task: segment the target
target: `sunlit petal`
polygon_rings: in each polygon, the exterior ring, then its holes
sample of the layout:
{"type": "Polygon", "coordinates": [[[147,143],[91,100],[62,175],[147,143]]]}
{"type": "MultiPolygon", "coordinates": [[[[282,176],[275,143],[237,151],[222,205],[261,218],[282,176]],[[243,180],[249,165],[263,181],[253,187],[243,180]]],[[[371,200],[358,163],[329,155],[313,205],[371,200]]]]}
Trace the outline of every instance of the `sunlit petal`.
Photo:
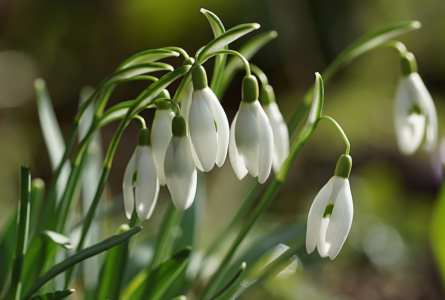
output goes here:
{"type": "Polygon", "coordinates": [[[309,211],[308,218],[306,238],[306,249],[308,253],[312,253],[317,245],[319,237],[321,222],[324,213],[327,205],[329,201],[333,188],[335,177],[332,177],[322,188],[316,196],[313,202],[309,211]]]}
{"type": "Polygon", "coordinates": [[[238,179],[241,180],[247,175],[248,171],[245,166],[244,163],[243,158],[239,155],[235,139],[235,133],[234,133],[236,125],[238,114],[238,112],[234,117],[230,131],[229,152],[229,156],[232,167],[238,179]]]}
{"type": "Polygon", "coordinates": [[[352,196],[350,188],[348,179],[338,178],[340,180],[344,181],[337,195],[332,213],[330,219],[329,225],[326,234],[326,242],[330,244],[330,248],[328,252],[330,259],[334,259],[338,254],[342,247],[349,233],[352,224],[353,216],[353,209],[352,196]]]}
{"type": "Polygon", "coordinates": [[[270,122],[272,129],[273,133],[274,145],[273,168],[275,173],[278,173],[289,154],[289,136],[288,129],[276,102],[273,102],[263,107],[266,114],[270,122]]]}
{"type": "Polygon", "coordinates": [[[155,115],[153,122],[152,129],[151,140],[153,156],[156,167],[157,176],[158,176],[160,185],[165,185],[166,183],[164,171],[164,164],[165,154],[171,138],[172,136],[172,121],[174,114],[171,110],[157,109],[155,115]]]}
{"type": "Polygon", "coordinates": [[[152,153],[149,146],[140,146],[140,155],[138,163],[138,175],[136,181],[135,195],[136,199],[136,209],[138,216],[140,220],[144,220],[149,219],[153,211],[157,201],[159,190],[159,184],[157,176],[156,171],[155,165],[152,157],[152,153]]]}
{"type": "Polygon", "coordinates": [[[125,170],[123,178],[123,193],[125,212],[127,218],[130,219],[132,215],[134,208],[134,202],[133,183],[133,179],[134,173],[136,170],[136,151],[135,151],[132,156],[125,170]]]}
{"type": "Polygon", "coordinates": [[[205,171],[210,171],[213,167],[216,161],[217,145],[217,137],[215,125],[211,112],[204,98],[203,90],[194,90],[192,98],[192,102],[190,110],[189,119],[190,137],[197,155],[199,161],[205,171]]]}
{"type": "Polygon", "coordinates": [[[257,108],[257,121],[259,136],[259,153],[258,168],[259,170],[258,175],[258,179],[259,183],[264,183],[269,176],[272,166],[274,151],[274,138],[271,126],[268,118],[261,106],[259,101],[255,101],[257,108]]]}

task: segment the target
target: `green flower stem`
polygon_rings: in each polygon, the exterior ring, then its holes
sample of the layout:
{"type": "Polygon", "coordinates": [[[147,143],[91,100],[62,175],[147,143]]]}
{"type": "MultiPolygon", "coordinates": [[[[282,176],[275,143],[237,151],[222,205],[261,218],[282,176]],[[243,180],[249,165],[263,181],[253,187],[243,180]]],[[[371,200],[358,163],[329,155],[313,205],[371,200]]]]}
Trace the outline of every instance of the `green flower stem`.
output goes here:
{"type": "Polygon", "coordinates": [[[205,56],[203,60],[205,61],[212,57],[216,55],[223,54],[229,54],[239,58],[242,62],[244,66],[246,72],[246,76],[250,76],[251,74],[250,64],[249,63],[247,59],[240,53],[234,50],[227,49],[223,49],[215,52],[213,52],[207,56],[205,56]]]}
{"type": "Polygon", "coordinates": [[[52,268],[35,282],[35,283],[26,294],[23,299],[27,300],[36,292],[47,282],[53,278],[57,275],[69,269],[80,262],[90,257],[94,256],[115,246],[121,243],[126,241],[141,230],[141,227],[135,227],[125,232],[114,236],[113,236],[97,244],[90,247],[86,248],[71,256],[66,259],[52,268]]]}
{"type": "Polygon", "coordinates": [[[336,128],[341,135],[345,143],[346,147],[345,155],[349,155],[350,149],[350,144],[348,139],[346,135],[341,127],[333,118],[329,116],[324,115],[319,118],[321,119],[330,121],[336,128]]]}
{"type": "Polygon", "coordinates": [[[402,42],[393,40],[389,40],[379,45],[376,49],[383,48],[392,48],[396,49],[399,53],[401,57],[403,57],[407,55],[408,51],[406,47],[402,42]]]}
{"type": "Polygon", "coordinates": [[[188,72],[184,77],[181,82],[173,97],[172,102],[177,104],[181,103],[182,99],[184,96],[185,87],[190,83],[191,79],[191,72],[188,72]]]}
{"type": "Polygon", "coordinates": [[[233,231],[235,227],[242,219],[246,217],[246,213],[251,207],[254,201],[258,196],[261,191],[262,185],[257,182],[259,181],[254,180],[241,206],[237,211],[235,216],[232,219],[228,226],[224,230],[216,239],[204,257],[210,257],[216,250],[220,249],[222,243],[226,242],[226,240],[231,232],[233,231]]]}
{"type": "Polygon", "coordinates": [[[183,213],[175,208],[171,200],[165,214],[160,230],[158,234],[157,241],[154,253],[152,258],[149,264],[147,269],[148,273],[159,266],[170,254],[174,239],[172,234],[173,230],[180,222],[182,218],[183,213]]]}
{"type": "Polygon", "coordinates": [[[20,176],[20,197],[18,209],[17,232],[15,250],[11,279],[11,286],[8,295],[10,299],[19,300],[21,297],[21,280],[24,257],[26,253],[29,228],[29,224],[31,183],[30,169],[26,166],[22,166],[20,176]]]}
{"type": "Polygon", "coordinates": [[[265,73],[257,66],[253,64],[250,64],[251,69],[252,71],[257,77],[261,83],[262,86],[266,86],[269,85],[268,79],[265,73]]]}
{"type": "Polygon", "coordinates": [[[318,124],[318,119],[309,127],[306,127],[301,131],[292,145],[289,156],[284,163],[282,169],[277,175],[272,183],[269,187],[257,206],[239,233],[214,275],[208,284],[206,289],[201,299],[206,299],[215,292],[215,291],[228,268],[232,258],[239,246],[255,223],[256,223],[260,216],[262,216],[272,202],[283,182],[293,162],[303,146],[310,137],[318,124]]]}
{"type": "Polygon", "coordinates": [[[138,120],[141,124],[141,128],[144,129],[148,128],[146,127],[146,123],[144,118],[138,115],[136,115],[135,114],[134,119],[138,120]]]}

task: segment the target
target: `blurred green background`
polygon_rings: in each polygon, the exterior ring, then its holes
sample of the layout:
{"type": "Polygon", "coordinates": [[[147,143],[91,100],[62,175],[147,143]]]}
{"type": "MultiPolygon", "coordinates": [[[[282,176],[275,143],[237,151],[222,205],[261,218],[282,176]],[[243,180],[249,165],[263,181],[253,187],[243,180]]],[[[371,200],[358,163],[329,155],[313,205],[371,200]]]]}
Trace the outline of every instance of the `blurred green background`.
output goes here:
{"type": "MultiPolygon", "coordinates": [[[[416,56],[420,73],[436,104],[440,126],[445,107],[445,2],[441,0],[378,0],[372,1],[330,0],[215,0],[211,1],[89,0],[1,0],[0,8],[0,229],[9,217],[18,199],[19,165],[30,164],[33,177],[41,177],[48,183],[51,177],[51,171],[37,116],[33,87],[34,78],[43,77],[47,83],[62,130],[67,134],[78,105],[79,91],[86,85],[96,86],[126,58],[139,51],[165,46],[181,46],[191,54],[212,39],[211,29],[199,9],[203,7],[217,14],[227,29],[241,23],[258,22],[263,26],[258,31],[276,30],[279,36],[258,53],[252,61],[264,70],[275,89],[277,100],[285,119],[289,118],[314,80],[314,72],[320,72],[350,43],[367,32],[399,21],[420,20],[422,29],[403,35],[400,39],[416,56]]],[[[411,157],[402,157],[396,147],[393,125],[393,98],[400,75],[398,55],[393,49],[381,49],[365,55],[346,67],[325,88],[325,113],[335,118],[342,126],[349,138],[354,163],[351,178],[355,212],[351,233],[339,256],[333,261],[320,259],[317,254],[301,256],[302,265],[295,274],[286,279],[273,279],[245,295],[247,299],[444,299],[443,278],[431,245],[431,230],[441,182],[442,168],[438,152],[432,157],[419,153],[411,157]]],[[[305,217],[316,193],[333,174],[336,160],[344,150],[342,139],[329,123],[321,122],[316,132],[297,158],[284,186],[269,211],[256,228],[258,234],[305,217]]],[[[221,169],[215,169],[207,175],[207,204],[201,239],[202,246],[207,247],[230,220],[249,185],[250,178],[237,181],[228,161],[221,169]]],[[[136,144],[137,126],[132,124],[118,148],[107,191],[108,197],[120,195],[123,171],[136,144]]],[[[222,102],[231,123],[240,100],[240,76],[234,80],[222,102]]],[[[138,82],[117,88],[112,102],[132,99],[145,87],[138,82]]],[[[144,224],[147,235],[155,233],[168,199],[164,189],[155,216],[144,224]]],[[[445,237],[445,225],[438,216],[434,238],[438,245],[438,257],[445,257],[445,248],[440,248],[440,240],[445,237]]],[[[110,223],[110,233],[126,219],[121,209],[110,223]]],[[[111,124],[102,133],[104,144],[108,143],[115,127],[111,124]]],[[[243,43],[234,43],[234,50],[243,43]]]]}

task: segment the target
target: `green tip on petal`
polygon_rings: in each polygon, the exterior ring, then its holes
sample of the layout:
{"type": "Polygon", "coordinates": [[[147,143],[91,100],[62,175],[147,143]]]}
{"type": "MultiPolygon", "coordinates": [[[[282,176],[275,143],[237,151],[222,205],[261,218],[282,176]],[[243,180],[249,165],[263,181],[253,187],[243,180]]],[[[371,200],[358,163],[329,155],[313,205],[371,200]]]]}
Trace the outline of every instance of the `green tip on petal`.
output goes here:
{"type": "Polygon", "coordinates": [[[323,216],[323,218],[327,217],[327,216],[331,215],[334,207],[334,204],[328,204],[325,209],[323,216]]]}
{"type": "Polygon", "coordinates": [[[172,123],[172,132],[173,136],[179,136],[177,137],[185,136],[186,134],[186,124],[185,119],[180,115],[178,115],[174,117],[172,123]]]}
{"type": "Polygon", "coordinates": [[[192,69],[191,73],[192,77],[193,86],[194,90],[202,90],[206,88],[208,86],[207,77],[205,70],[201,65],[195,65],[192,69]]]}
{"type": "Polygon", "coordinates": [[[268,85],[267,86],[263,86],[261,89],[260,96],[260,101],[263,106],[266,106],[270,104],[270,103],[274,103],[276,99],[275,96],[274,90],[273,90],[272,86],[268,85]]]}
{"type": "Polygon", "coordinates": [[[352,160],[351,156],[347,155],[342,155],[338,160],[335,170],[335,176],[341,177],[346,179],[349,178],[352,166],[352,160]]]}
{"type": "Polygon", "coordinates": [[[148,146],[151,144],[150,135],[150,131],[146,128],[144,128],[140,130],[138,137],[138,145],[143,146],[148,146]]]}
{"type": "Polygon", "coordinates": [[[258,82],[255,76],[251,75],[247,76],[245,76],[242,83],[242,101],[249,102],[249,103],[258,100],[259,95],[259,91],[258,82]]]}
{"type": "Polygon", "coordinates": [[[408,52],[407,54],[402,57],[401,58],[400,65],[402,74],[405,76],[406,76],[412,73],[417,72],[417,65],[416,60],[414,56],[411,52],[408,52]]]}

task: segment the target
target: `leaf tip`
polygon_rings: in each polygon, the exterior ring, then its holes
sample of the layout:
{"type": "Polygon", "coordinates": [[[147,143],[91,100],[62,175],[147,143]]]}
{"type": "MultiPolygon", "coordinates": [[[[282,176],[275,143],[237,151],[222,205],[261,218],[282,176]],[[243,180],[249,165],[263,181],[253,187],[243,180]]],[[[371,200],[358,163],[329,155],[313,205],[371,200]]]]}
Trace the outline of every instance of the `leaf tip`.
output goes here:
{"type": "Polygon", "coordinates": [[[276,38],[278,36],[278,32],[274,30],[272,30],[271,32],[270,30],[270,35],[272,38],[276,38]]]}
{"type": "Polygon", "coordinates": [[[258,29],[262,26],[261,25],[257,23],[253,23],[253,27],[254,29],[258,29]]]}
{"type": "Polygon", "coordinates": [[[44,89],[46,85],[44,80],[41,78],[37,78],[34,82],[34,86],[36,90],[40,90],[44,89]]]}
{"type": "Polygon", "coordinates": [[[200,11],[201,13],[205,14],[209,11],[203,8],[201,8],[200,11]]]}
{"type": "Polygon", "coordinates": [[[245,270],[247,265],[246,262],[243,262],[241,265],[240,269],[243,271],[244,270],[245,270]]]}
{"type": "Polygon", "coordinates": [[[412,26],[414,29],[418,29],[421,28],[422,25],[421,22],[420,22],[416,20],[414,21],[412,21],[412,26]]]}

